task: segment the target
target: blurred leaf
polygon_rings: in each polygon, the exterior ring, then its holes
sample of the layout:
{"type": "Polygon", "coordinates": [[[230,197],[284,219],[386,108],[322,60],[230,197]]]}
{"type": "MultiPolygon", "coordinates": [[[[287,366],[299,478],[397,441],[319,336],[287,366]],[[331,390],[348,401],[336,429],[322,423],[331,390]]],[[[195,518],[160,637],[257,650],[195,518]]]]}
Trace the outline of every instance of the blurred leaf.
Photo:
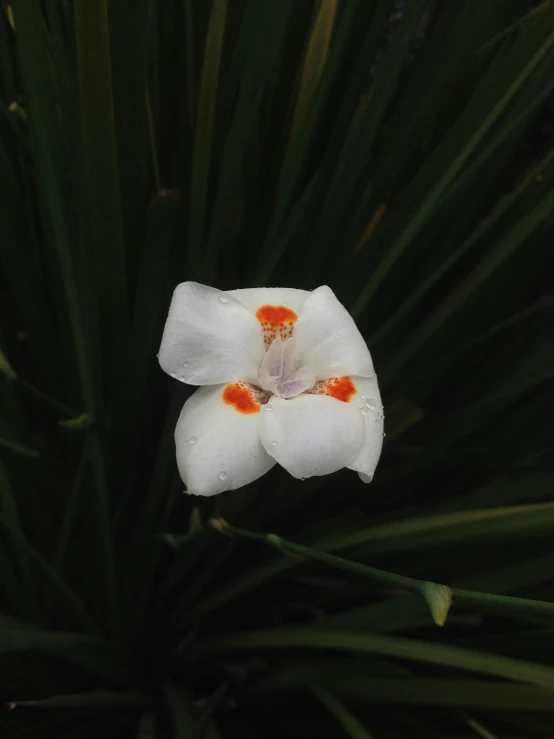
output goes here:
{"type": "Polygon", "coordinates": [[[343,728],[346,735],[354,739],[372,739],[372,736],[363,725],[356,717],[341,701],[328,691],[316,685],[312,685],[311,690],[328,710],[343,728]]]}
{"type": "Polygon", "coordinates": [[[117,692],[112,693],[96,691],[91,693],[60,695],[33,701],[17,701],[11,704],[14,707],[60,708],[111,708],[115,707],[130,708],[154,707],[158,705],[158,701],[152,696],[131,693],[117,692]]]}
{"type": "Polygon", "coordinates": [[[310,107],[313,103],[314,95],[328,56],[330,43],[338,8],[337,0],[322,0],[316,8],[312,32],[307,43],[305,55],[302,67],[296,104],[290,130],[287,152],[283,169],[287,167],[287,157],[290,157],[294,149],[299,133],[299,129],[303,126],[310,107]]]}
{"type": "Polygon", "coordinates": [[[0,371],[6,376],[8,380],[16,379],[17,375],[9,363],[4,353],[0,349],[0,371]]]}
{"type": "Polygon", "coordinates": [[[27,445],[19,433],[14,429],[9,426],[6,420],[0,418],[0,446],[13,452],[31,458],[36,458],[40,455],[39,451],[27,445]]]}
{"type": "Polygon", "coordinates": [[[212,146],[212,133],[223,41],[227,14],[227,0],[214,0],[211,11],[210,20],[205,46],[203,68],[198,101],[191,181],[191,194],[189,223],[190,225],[188,250],[190,266],[193,272],[197,271],[201,260],[201,245],[205,227],[205,213],[212,146]]]}
{"type": "Polygon", "coordinates": [[[362,653],[389,656],[412,661],[462,669],[524,682],[554,691],[554,669],[522,660],[516,660],[486,653],[411,639],[403,639],[370,634],[355,634],[337,631],[311,631],[307,629],[276,629],[267,631],[249,632],[212,638],[205,641],[205,647],[214,652],[220,654],[251,649],[269,649],[281,647],[296,647],[346,650],[362,653]]]}
{"type": "Polygon", "coordinates": [[[173,736],[177,739],[195,739],[201,736],[196,723],[193,717],[193,709],[183,689],[172,683],[167,682],[162,685],[163,698],[166,702],[173,729],[173,736]]]}
{"type": "Polygon", "coordinates": [[[123,378],[123,365],[129,330],[129,310],[124,239],[118,169],[107,4],[105,0],[75,0],[75,27],[80,88],[84,154],[86,163],[89,245],[96,274],[96,286],[99,296],[102,324],[102,334],[110,360],[113,388],[117,398],[126,388],[123,378]]]}
{"type": "Polygon", "coordinates": [[[91,426],[92,419],[89,413],[84,413],[76,418],[65,420],[59,420],[58,425],[64,428],[74,431],[80,431],[89,428],[90,424],[91,426]]]}
{"type": "Polygon", "coordinates": [[[505,681],[447,677],[401,676],[374,675],[368,666],[333,660],[329,662],[318,660],[284,668],[265,678],[253,688],[254,692],[297,690],[303,689],[308,681],[317,678],[320,682],[345,700],[363,704],[370,703],[459,706],[477,708],[502,709],[512,711],[517,709],[547,711],[554,711],[551,691],[525,685],[513,684],[505,681]]]}
{"type": "Polygon", "coordinates": [[[156,735],[156,714],[144,711],[141,716],[137,732],[137,739],[153,739],[156,735]]]}
{"type": "Polygon", "coordinates": [[[55,96],[49,72],[50,67],[44,32],[44,23],[39,4],[29,0],[21,0],[14,9],[22,76],[26,90],[30,132],[37,171],[37,185],[41,196],[39,201],[47,233],[61,270],[64,296],[71,326],[83,400],[91,413],[96,410],[96,400],[87,345],[79,302],[75,266],[75,256],[72,252],[68,226],[66,184],[63,177],[63,152],[55,104],[55,96]]]}

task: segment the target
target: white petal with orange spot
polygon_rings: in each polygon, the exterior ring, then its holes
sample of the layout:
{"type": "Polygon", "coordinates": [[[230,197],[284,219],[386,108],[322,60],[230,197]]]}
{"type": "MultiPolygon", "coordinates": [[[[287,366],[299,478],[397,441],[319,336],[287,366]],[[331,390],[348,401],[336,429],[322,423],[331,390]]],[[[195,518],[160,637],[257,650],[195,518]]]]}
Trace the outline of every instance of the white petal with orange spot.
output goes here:
{"type": "Polygon", "coordinates": [[[234,297],[240,302],[250,311],[255,315],[259,308],[265,305],[281,306],[288,307],[298,315],[300,315],[304,304],[310,293],[309,291],[291,288],[248,288],[242,289],[229,290],[227,294],[234,297]]]}
{"type": "Polygon", "coordinates": [[[371,481],[381,452],[383,429],[382,404],[369,350],[350,315],[327,286],[308,291],[285,288],[259,288],[224,292],[188,281],[176,288],[163,335],[159,357],[162,368],[172,376],[190,384],[206,384],[186,402],[175,430],[178,468],[189,493],[208,496],[248,484],[268,471],[277,461],[297,479],[326,474],[345,467],[356,470],[363,481],[371,481]]]}
{"type": "Polygon", "coordinates": [[[275,461],[265,450],[261,442],[259,433],[260,403],[261,397],[244,383],[237,383],[230,385],[219,385],[200,388],[185,403],[176,427],[175,438],[178,469],[189,494],[210,496],[248,484],[264,474],[275,465],[275,461]]]}

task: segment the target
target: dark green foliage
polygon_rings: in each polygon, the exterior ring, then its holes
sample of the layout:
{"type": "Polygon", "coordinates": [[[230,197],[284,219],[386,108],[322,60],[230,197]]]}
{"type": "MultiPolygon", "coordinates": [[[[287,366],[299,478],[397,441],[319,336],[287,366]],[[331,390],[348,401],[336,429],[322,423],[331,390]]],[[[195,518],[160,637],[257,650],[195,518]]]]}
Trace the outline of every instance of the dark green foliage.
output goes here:
{"type": "Polygon", "coordinates": [[[554,122],[554,4],[511,0],[408,0],[12,0],[0,0],[0,639],[0,737],[61,738],[209,739],[461,737],[554,737],[554,579],[553,350],[554,122]],[[374,482],[367,488],[349,471],[300,483],[277,468],[249,487],[208,500],[184,497],[174,461],[174,422],[191,388],[176,385],[158,369],[156,354],[172,289],[188,278],[226,289],[264,284],[312,288],[327,282],[355,316],[372,352],[385,399],[387,442],[374,482]],[[239,528],[222,531],[209,525],[216,516],[239,528]],[[260,536],[271,530],[286,540],[260,536]]]}

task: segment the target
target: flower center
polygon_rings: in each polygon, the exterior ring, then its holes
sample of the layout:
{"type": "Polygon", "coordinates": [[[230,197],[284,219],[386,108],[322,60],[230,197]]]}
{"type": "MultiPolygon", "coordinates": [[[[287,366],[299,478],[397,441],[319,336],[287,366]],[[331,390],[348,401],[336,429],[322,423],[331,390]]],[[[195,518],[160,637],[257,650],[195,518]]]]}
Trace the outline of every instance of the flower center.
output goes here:
{"type": "Polygon", "coordinates": [[[314,371],[307,367],[298,367],[298,361],[296,351],[296,341],[294,337],[288,338],[284,341],[278,333],[271,343],[265,355],[259,370],[259,382],[261,388],[279,397],[287,399],[294,397],[314,387],[316,379],[314,371]]]}

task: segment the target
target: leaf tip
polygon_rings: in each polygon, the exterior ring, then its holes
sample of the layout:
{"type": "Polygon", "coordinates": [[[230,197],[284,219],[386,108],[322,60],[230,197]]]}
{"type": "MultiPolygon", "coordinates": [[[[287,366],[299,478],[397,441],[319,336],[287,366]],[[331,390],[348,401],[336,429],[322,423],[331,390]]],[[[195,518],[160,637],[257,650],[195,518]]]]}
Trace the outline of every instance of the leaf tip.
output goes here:
{"type": "Polygon", "coordinates": [[[429,608],[433,620],[435,624],[441,627],[445,625],[446,619],[452,603],[452,590],[447,586],[431,582],[424,582],[422,588],[422,594],[429,608]]]}

